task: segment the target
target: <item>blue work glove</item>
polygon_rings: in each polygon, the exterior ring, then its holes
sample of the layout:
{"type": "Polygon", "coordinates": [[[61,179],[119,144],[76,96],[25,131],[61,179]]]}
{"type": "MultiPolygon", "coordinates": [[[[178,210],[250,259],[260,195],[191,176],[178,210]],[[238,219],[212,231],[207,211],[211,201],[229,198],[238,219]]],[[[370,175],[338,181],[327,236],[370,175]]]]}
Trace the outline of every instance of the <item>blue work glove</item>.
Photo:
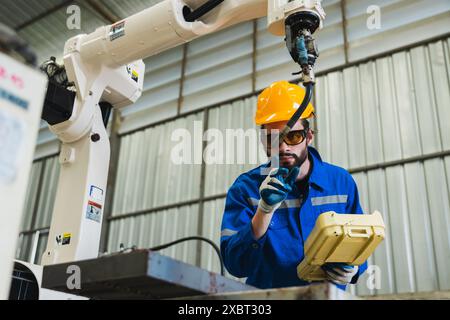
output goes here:
{"type": "Polygon", "coordinates": [[[353,266],[342,263],[329,263],[322,266],[322,268],[325,272],[328,280],[332,282],[337,285],[345,285],[349,284],[354,276],[358,273],[359,267],[357,266],[353,266]]]}
{"type": "Polygon", "coordinates": [[[274,212],[281,204],[286,198],[289,192],[291,192],[294,184],[299,173],[299,167],[293,167],[290,171],[286,168],[272,169],[270,173],[262,183],[259,190],[260,194],[260,200],[258,206],[263,212],[268,214],[274,212]]]}

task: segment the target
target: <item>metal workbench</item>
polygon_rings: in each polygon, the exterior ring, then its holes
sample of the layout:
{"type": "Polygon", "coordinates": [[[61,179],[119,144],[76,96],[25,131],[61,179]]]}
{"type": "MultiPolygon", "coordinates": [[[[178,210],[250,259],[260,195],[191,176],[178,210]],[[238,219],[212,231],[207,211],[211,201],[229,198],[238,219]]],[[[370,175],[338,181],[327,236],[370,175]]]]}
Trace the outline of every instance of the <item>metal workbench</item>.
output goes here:
{"type": "Polygon", "coordinates": [[[179,299],[202,300],[268,300],[272,299],[285,300],[352,300],[357,298],[329,283],[319,283],[308,286],[265,290],[260,290],[256,288],[205,270],[148,250],[138,250],[128,253],[119,253],[90,260],[46,266],[43,270],[42,287],[49,289],[81,296],[93,299],[179,299]],[[71,266],[79,267],[81,277],[80,282],[80,289],[69,290],[67,283],[72,274],[67,272],[71,266]]]}
{"type": "Polygon", "coordinates": [[[49,289],[95,299],[162,299],[206,295],[230,292],[239,292],[251,290],[255,290],[255,288],[242,283],[162,255],[148,250],[138,250],[128,253],[120,253],[89,260],[45,266],[43,270],[42,287],[49,289]],[[67,284],[68,280],[72,275],[70,266],[77,266],[80,271],[80,289],[69,289],[67,284]]]}

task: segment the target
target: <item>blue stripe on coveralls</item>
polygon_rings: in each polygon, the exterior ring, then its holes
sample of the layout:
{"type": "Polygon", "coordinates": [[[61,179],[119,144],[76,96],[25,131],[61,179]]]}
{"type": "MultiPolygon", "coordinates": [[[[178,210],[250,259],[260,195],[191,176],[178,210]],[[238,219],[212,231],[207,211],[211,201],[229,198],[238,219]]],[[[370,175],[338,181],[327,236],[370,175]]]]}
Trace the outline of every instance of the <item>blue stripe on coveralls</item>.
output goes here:
{"type": "Polygon", "coordinates": [[[315,206],[323,205],[327,204],[331,204],[346,203],[348,198],[348,195],[330,195],[332,196],[316,197],[311,198],[312,205],[315,206]]]}

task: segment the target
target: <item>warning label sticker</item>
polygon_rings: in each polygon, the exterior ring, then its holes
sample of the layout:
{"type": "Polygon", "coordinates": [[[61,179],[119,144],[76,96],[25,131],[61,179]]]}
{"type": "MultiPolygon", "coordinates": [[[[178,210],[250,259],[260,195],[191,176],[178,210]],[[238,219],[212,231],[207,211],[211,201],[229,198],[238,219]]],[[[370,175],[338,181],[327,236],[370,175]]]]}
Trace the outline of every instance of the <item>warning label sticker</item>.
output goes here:
{"type": "Polygon", "coordinates": [[[138,82],[139,78],[139,73],[138,75],[137,71],[133,70],[131,76],[132,76],[132,80],[135,80],[133,81],[138,82]]]}
{"type": "Polygon", "coordinates": [[[127,71],[129,75],[130,75],[132,80],[138,83],[139,79],[139,73],[130,66],[126,66],[127,71]]]}
{"type": "Polygon", "coordinates": [[[94,221],[99,222],[101,221],[102,210],[102,206],[99,204],[93,201],[89,201],[88,203],[86,215],[86,218],[94,221]]]}
{"type": "Polygon", "coordinates": [[[92,185],[90,188],[89,192],[89,196],[91,200],[94,200],[94,202],[100,202],[100,204],[103,200],[103,194],[104,194],[103,190],[97,187],[92,185]]]}
{"type": "Polygon", "coordinates": [[[56,237],[56,241],[58,245],[69,245],[71,240],[72,234],[70,233],[65,233],[61,235],[59,235],[56,237]]]}
{"type": "Polygon", "coordinates": [[[111,26],[111,29],[109,34],[110,40],[111,41],[113,41],[125,35],[125,21],[121,21],[111,26]]]}
{"type": "Polygon", "coordinates": [[[62,245],[66,245],[70,244],[71,236],[73,236],[69,233],[65,233],[64,235],[63,233],[62,244],[62,245]]]}

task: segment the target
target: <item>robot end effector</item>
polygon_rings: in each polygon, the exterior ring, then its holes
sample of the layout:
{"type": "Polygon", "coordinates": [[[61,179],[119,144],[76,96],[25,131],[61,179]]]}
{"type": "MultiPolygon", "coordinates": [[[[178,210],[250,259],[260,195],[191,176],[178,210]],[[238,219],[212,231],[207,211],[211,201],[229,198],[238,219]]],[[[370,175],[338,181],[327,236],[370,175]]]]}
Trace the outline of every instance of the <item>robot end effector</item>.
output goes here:
{"type": "Polygon", "coordinates": [[[322,23],[325,17],[325,13],[321,6],[320,1],[314,0],[309,1],[305,0],[303,3],[303,8],[288,16],[285,21],[285,25],[286,45],[293,60],[300,65],[302,71],[292,74],[302,74],[300,81],[305,85],[310,83],[314,84],[315,78],[313,68],[319,55],[315,40],[312,35],[316,30],[322,27],[322,23]]]}

